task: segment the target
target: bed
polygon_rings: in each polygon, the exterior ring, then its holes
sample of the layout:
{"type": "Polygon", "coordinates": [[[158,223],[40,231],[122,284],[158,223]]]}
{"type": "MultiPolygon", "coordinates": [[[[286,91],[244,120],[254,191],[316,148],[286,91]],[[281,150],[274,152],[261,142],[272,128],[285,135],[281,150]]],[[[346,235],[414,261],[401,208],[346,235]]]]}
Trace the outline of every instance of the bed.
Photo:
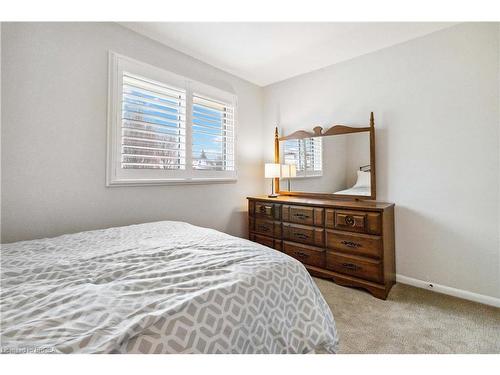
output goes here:
{"type": "Polygon", "coordinates": [[[333,192],[336,194],[349,195],[364,196],[371,196],[371,165],[364,165],[359,168],[356,172],[356,178],[357,176],[356,182],[352,187],[347,189],[333,192]]]}
{"type": "Polygon", "coordinates": [[[213,230],[179,222],[164,221],[65,235],[54,238],[19,242],[1,246],[1,271],[2,352],[110,353],[334,353],[339,343],[332,313],[311,277],[300,263],[287,255],[258,244],[213,230]]]}
{"type": "Polygon", "coordinates": [[[354,187],[347,189],[334,192],[334,194],[350,195],[369,196],[371,195],[371,189],[368,185],[368,187],[364,186],[358,187],[354,186],[354,187]]]}

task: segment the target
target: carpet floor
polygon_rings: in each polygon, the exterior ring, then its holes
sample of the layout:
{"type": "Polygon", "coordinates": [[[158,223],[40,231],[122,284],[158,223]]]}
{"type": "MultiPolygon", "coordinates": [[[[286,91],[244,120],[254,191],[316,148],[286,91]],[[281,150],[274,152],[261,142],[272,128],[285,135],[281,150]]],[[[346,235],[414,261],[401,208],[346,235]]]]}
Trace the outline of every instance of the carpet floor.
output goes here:
{"type": "Polygon", "coordinates": [[[386,301],[375,298],[365,291],[339,286],[328,280],[314,278],[317,284],[333,313],[340,339],[340,353],[411,353],[420,354],[443,353],[500,353],[500,309],[402,284],[396,284],[392,289],[386,301]]]}

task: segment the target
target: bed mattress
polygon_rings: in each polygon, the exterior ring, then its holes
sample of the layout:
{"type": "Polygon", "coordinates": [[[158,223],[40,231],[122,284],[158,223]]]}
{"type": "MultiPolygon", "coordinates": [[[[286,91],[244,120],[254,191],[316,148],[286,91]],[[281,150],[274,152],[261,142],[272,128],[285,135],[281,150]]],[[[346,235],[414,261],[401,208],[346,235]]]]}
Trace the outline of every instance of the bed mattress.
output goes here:
{"type": "Polygon", "coordinates": [[[35,352],[66,353],[285,353],[335,352],[338,340],[332,313],[314,282],[301,263],[284,254],[261,245],[213,230],[179,222],[165,221],[85,232],[45,239],[1,245],[1,295],[2,351],[13,353],[35,352]]]}

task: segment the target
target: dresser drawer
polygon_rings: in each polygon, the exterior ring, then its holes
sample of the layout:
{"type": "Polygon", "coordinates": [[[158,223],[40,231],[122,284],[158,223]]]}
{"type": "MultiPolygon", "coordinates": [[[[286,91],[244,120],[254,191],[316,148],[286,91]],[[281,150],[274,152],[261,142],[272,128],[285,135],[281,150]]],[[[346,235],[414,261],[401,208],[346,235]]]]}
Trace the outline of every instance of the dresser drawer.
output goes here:
{"type": "Polygon", "coordinates": [[[380,258],[382,255],[383,246],[381,237],[372,235],[350,233],[330,230],[326,230],[326,246],[331,249],[349,253],[355,255],[370,256],[368,257],[380,258]]]}
{"type": "Polygon", "coordinates": [[[294,224],[283,223],[283,238],[289,240],[307,244],[312,245],[320,246],[324,246],[324,229],[302,225],[294,224]]]}
{"type": "Polygon", "coordinates": [[[323,249],[305,245],[301,245],[285,241],[283,241],[284,252],[289,255],[295,258],[305,264],[320,267],[325,267],[325,250],[323,249]]]}
{"type": "Polygon", "coordinates": [[[307,225],[323,226],[324,222],[324,209],[320,208],[300,206],[288,205],[283,205],[282,212],[282,217],[283,221],[307,225]]]}
{"type": "Polygon", "coordinates": [[[281,238],[282,233],[281,232],[281,223],[263,219],[256,218],[255,220],[255,224],[254,231],[260,234],[263,234],[272,237],[281,238]]]}
{"type": "Polygon", "coordinates": [[[362,257],[338,253],[327,249],[326,256],[326,268],[330,269],[338,273],[347,274],[367,280],[381,283],[383,274],[382,271],[382,265],[380,261],[362,257]]]}
{"type": "Polygon", "coordinates": [[[381,222],[381,217],[380,213],[374,212],[369,212],[345,210],[338,210],[326,209],[326,227],[329,228],[354,232],[374,234],[381,234],[382,225],[381,222]]]}
{"type": "Polygon", "coordinates": [[[279,251],[283,251],[283,241],[275,239],[274,242],[274,249],[278,250],[279,251]]]}
{"type": "Polygon", "coordinates": [[[251,237],[251,240],[258,243],[271,248],[274,248],[274,240],[273,238],[260,235],[253,234],[251,237]]]}
{"type": "Polygon", "coordinates": [[[280,240],[276,240],[270,237],[265,236],[256,234],[251,234],[250,236],[250,240],[277,250],[282,251],[282,241],[280,240]]]}
{"type": "Polygon", "coordinates": [[[281,220],[281,204],[276,204],[265,202],[254,202],[254,216],[258,217],[265,218],[272,220],[281,220]]]}

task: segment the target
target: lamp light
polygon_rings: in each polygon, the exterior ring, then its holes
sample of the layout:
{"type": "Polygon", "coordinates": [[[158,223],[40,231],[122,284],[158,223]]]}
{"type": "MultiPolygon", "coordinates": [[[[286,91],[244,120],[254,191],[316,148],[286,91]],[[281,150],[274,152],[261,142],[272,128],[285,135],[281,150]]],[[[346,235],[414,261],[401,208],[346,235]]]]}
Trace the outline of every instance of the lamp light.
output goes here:
{"type": "Polygon", "coordinates": [[[281,168],[280,164],[274,163],[265,163],[265,178],[271,178],[272,180],[272,193],[267,197],[274,198],[278,197],[278,196],[274,191],[274,179],[277,178],[281,177],[281,168]]]}
{"type": "Polygon", "coordinates": [[[287,179],[288,185],[288,191],[291,191],[291,183],[290,179],[296,177],[296,165],[294,164],[283,164],[285,165],[281,165],[281,177],[287,179]]]}
{"type": "Polygon", "coordinates": [[[283,164],[285,165],[281,165],[281,178],[289,178],[290,176],[290,165],[288,164],[283,164]]]}

